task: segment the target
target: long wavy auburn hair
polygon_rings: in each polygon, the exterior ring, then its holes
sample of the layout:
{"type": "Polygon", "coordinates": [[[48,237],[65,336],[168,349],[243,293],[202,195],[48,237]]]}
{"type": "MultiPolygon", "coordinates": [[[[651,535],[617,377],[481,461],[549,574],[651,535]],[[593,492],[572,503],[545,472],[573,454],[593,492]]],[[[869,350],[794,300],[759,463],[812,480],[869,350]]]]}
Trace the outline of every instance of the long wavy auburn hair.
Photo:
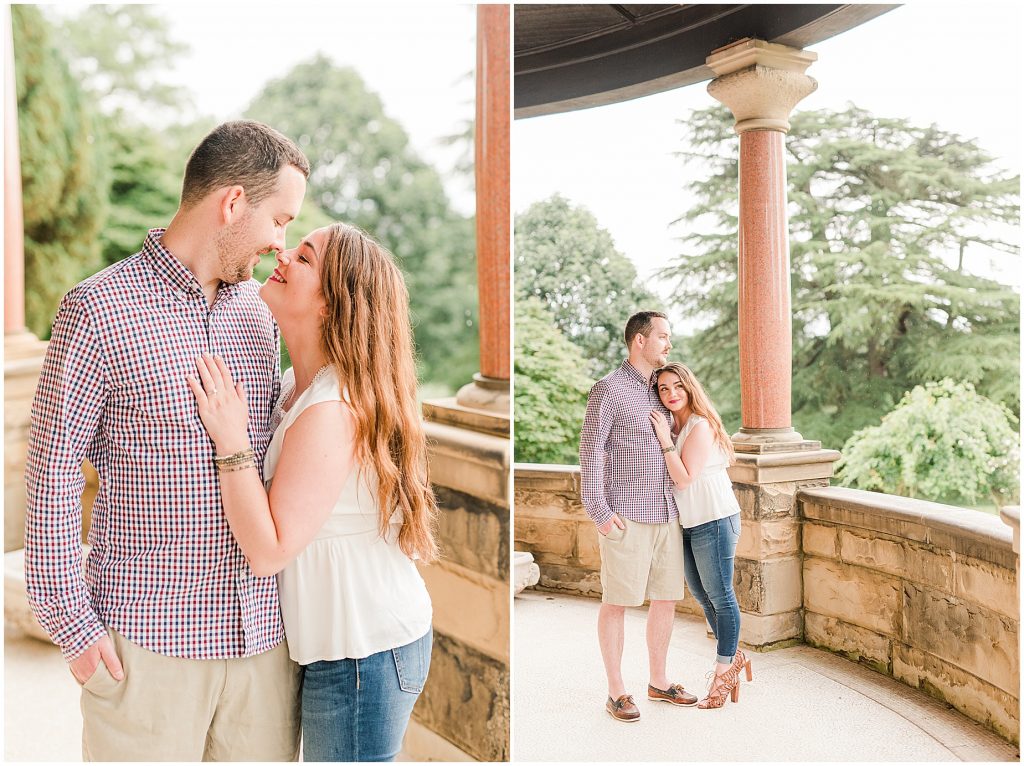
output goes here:
{"type": "Polygon", "coordinates": [[[428,562],[438,559],[438,549],[434,536],[437,511],[436,501],[428,476],[426,444],[418,403],[413,339],[409,316],[409,296],[403,276],[390,252],[356,227],[341,223],[331,225],[320,268],[321,289],[327,309],[321,332],[321,345],[327,361],[335,367],[342,385],[347,387],[356,422],[355,434],[356,456],[362,466],[372,465],[376,473],[381,535],[386,537],[393,514],[400,510],[403,520],[397,540],[404,554],[428,562]]]}
{"type": "Polygon", "coordinates": [[[676,374],[683,384],[688,396],[690,409],[694,414],[704,417],[710,425],[714,439],[726,453],[730,466],[735,462],[735,451],[731,440],[725,429],[721,419],[710,398],[697,378],[688,367],[680,363],[670,363],[656,370],[655,381],[659,380],[662,373],[668,372],[676,374]]]}

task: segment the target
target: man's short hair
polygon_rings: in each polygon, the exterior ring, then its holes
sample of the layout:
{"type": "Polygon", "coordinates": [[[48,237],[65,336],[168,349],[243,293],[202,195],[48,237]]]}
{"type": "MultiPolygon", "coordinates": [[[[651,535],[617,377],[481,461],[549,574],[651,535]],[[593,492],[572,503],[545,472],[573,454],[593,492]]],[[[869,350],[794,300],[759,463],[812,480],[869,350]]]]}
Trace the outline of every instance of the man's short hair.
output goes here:
{"type": "Polygon", "coordinates": [[[250,203],[256,205],[274,192],[281,169],[288,165],[295,166],[307,179],[310,172],[309,161],[295,143],[271,127],[257,121],[242,120],[223,123],[211,131],[192,152],[186,165],[181,197],[181,207],[191,207],[216,189],[236,185],[242,186],[250,203]]]}
{"type": "Polygon", "coordinates": [[[625,327],[624,339],[628,350],[633,340],[638,333],[647,338],[651,333],[653,329],[653,319],[658,318],[667,319],[667,315],[661,312],[655,311],[640,311],[632,315],[628,320],[625,327]]]}

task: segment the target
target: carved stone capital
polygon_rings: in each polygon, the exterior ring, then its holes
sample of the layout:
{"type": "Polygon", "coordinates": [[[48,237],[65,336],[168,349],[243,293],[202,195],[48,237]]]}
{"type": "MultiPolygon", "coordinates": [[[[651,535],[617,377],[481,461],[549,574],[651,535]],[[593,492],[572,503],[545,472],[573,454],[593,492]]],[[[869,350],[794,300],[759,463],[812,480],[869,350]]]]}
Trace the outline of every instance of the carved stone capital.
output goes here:
{"type": "Polygon", "coordinates": [[[760,129],[788,132],[790,126],[788,118],[796,104],[817,89],[817,81],[804,73],[808,66],[818,58],[816,54],[759,40],[745,39],[714,52],[707,58],[707,64],[718,76],[708,84],[708,93],[731,110],[737,121],[734,130],[738,133],[760,129]]]}

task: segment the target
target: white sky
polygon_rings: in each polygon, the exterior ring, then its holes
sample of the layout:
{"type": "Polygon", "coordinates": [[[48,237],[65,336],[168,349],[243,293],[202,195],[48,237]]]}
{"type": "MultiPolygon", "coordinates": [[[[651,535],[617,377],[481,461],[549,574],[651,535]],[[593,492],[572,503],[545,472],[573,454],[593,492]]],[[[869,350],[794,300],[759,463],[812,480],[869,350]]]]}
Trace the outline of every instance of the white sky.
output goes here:
{"type": "MultiPolygon", "coordinates": [[[[191,49],[161,81],[185,86],[192,95],[199,113],[223,120],[238,118],[267,82],[285,75],[294,65],[323,53],[339,66],[354,66],[370,89],[381,97],[386,113],[405,127],[414,148],[443,174],[448,194],[461,212],[472,213],[476,202],[466,183],[449,175],[457,150],[440,145],[441,138],[460,132],[464,121],[474,117],[476,46],[476,7],[452,2],[355,4],[347,3],[246,3],[213,1],[154,4],[158,14],[168,22],[172,39],[187,43],[191,49]]],[[[60,3],[62,13],[72,13],[84,7],[82,3],[60,3]]]]}
{"type": "MultiPolygon", "coordinates": [[[[818,81],[818,90],[798,105],[797,109],[844,108],[848,100],[880,116],[907,118],[917,124],[931,124],[979,141],[980,146],[1001,160],[1004,168],[1018,174],[1021,167],[1021,99],[1022,93],[1021,12],[1015,4],[922,2],[918,0],[874,19],[843,34],[809,48],[820,56],[807,72],[818,81]]],[[[666,288],[651,281],[651,274],[677,254],[679,229],[668,226],[690,203],[682,187],[689,177],[683,162],[672,154],[681,148],[682,130],[676,122],[689,111],[718,104],[706,93],[706,82],[616,105],[514,121],[512,131],[512,206],[516,213],[556,192],[589,209],[612,235],[618,249],[632,259],[655,292],[666,296],[666,288]]],[[[1020,287],[1019,259],[1000,256],[992,263],[975,263],[975,270],[1020,287]]]]}

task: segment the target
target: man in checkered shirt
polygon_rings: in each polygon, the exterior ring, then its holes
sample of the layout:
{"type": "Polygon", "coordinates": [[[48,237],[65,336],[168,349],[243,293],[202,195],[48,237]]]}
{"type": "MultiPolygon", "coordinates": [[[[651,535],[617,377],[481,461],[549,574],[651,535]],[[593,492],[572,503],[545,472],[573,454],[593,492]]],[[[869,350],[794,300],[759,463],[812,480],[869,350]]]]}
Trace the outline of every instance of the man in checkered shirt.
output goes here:
{"type": "Polygon", "coordinates": [[[285,248],[285,228],[299,213],[309,172],[309,161],[292,141],[260,122],[240,121],[222,124],[205,137],[187,161],[179,208],[166,229],[151,229],[139,252],[73,287],[60,304],[33,404],[27,464],[26,576],[29,600],[38,619],[61,650],[82,690],[84,760],[297,760],[299,668],[288,658],[274,579],[254,576],[230,531],[222,508],[213,451],[186,380],[201,353],[219,354],[248,391],[250,439],[260,464],[271,437],[270,418],[279,387],[279,332],[251,276],[261,254],[285,248]],[[100,479],[88,537],[91,549],[82,570],[82,459],[94,464],[100,479]]]}
{"type": "Polygon", "coordinates": [[[696,705],[697,698],[666,678],[666,658],[675,612],[675,603],[685,595],[682,537],[671,482],[660,445],[649,419],[652,409],[671,416],[661,403],[655,387],[655,369],[666,364],[671,346],[668,318],[661,312],[641,311],[630,317],[623,333],[629,356],[619,368],[595,383],[589,395],[580,442],[580,459],[583,506],[597,527],[601,561],[602,606],[599,613],[598,634],[608,682],[606,709],[614,719],[625,722],[639,721],[640,713],[632,696],[626,692],[621,673],[625,608],[650,600],[646,632],[650,663],[649,699],[684,706],[696,705]]]}

